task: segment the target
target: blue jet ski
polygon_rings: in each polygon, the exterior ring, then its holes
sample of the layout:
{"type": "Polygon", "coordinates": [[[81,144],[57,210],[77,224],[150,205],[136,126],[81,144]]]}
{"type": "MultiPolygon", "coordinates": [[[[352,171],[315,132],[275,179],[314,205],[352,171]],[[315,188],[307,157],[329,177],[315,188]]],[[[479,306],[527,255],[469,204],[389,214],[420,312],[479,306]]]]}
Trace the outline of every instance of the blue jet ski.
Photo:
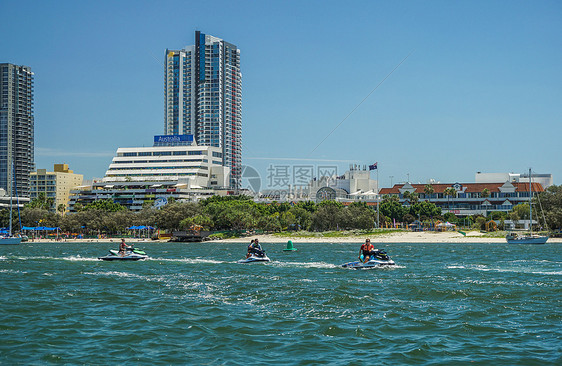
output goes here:
{"type": "Polygon", "coordinates": [[[351,262],[340,265],[344,268],[355,269],[369,269],[386,266],[392,266],[396,264],[387,254],[384,250],[374,250],[371,255],[369,261],[364,263],[364,256],[362,255],[359,257],[360,261],[351,262]]]}
{"type": "Polygon", "coordinates": [[[102,257],[98,257],[98,259],[106,261],[114,261],[118,260],[131,261],[143,260],[149,258],[144,251],[138,249],[134,249],[128,248],[122,256],[118,250],[110,250],[108,255],[102,257]]]}

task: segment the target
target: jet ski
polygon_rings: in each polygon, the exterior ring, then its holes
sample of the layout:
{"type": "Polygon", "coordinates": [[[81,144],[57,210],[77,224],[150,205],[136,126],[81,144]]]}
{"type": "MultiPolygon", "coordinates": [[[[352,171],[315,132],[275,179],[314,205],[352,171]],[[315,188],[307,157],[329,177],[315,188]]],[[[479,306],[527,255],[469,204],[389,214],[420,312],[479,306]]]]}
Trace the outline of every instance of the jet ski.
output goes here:
{"type": "Polygon", "coordinates": [[[269,262],[270,260],[267,256],[264,251],[258,251],[256,250],[250,254],[250,256],[244,259],[239,260],[237,263],[245,263],[264,262],[269,262]]]}
{"type": "Polygon", "coordinates": [[[125,251],[124,255],[121,255],[118,250],[110,250],[108,255],[102,257],[98,257],[98,259],[106,261],[123,260],[135,261],[147,259],[148,257],[144,251],[137,249],[130,249],[130,248],[125,251]]]}
{"type": "Polygon", "coordinates": [[[357,269],[369,269],[379,267],[388,266],[392,266],[396,264],[387,254],[384,250],[374,250],[371,255],[369,261],[363,263],[364,258],[363,254],[359,257],[360,261],[351,262],[340,265],[344,268],[357,269]]]}

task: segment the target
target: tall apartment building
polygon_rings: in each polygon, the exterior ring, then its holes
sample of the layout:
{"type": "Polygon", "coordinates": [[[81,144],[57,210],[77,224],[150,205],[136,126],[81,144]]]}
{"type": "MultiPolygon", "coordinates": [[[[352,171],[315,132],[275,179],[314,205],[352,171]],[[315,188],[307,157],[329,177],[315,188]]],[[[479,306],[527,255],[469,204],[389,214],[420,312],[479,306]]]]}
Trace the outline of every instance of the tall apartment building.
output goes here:
{"type": "Polygon", "coordinates": [[[74,188],[81,185],[83,181],[83,175],[74,173],[67,164],[54,164],[54,171],[49,172],[45,169],[38,169],[37,171],[30,174],[30,195],[31,199],[37,198],[41,192],[43,193],[47,199],[52,199],[52,205],[50,210],[54,212],[58,210],[59,205],[65,205],[65,212],[68,207],[69,197],[70,191],[74,188]]]}
{"type": "Polygon", "coordinates": [[[34,127],[33,104],[33,74],[29,66],[20,66],[7,63],[0,63],[0,188],[5,189],[8,194],[17,194],[22,197],[29,197],[29,174],[34,168],[34,127]]]}
{"type": "Polygon", "coordinates": [[[241,111],[242,105],[240,59],[240,51],[236,46],[221,39],[195,31],[195,45],[187,46],[180,50],[166,50],[165,71],[165,119],[164,134],[169,135],[178,135],[189,134],[194,135],[196,142],[199,146],[211,146],[220,148],[223,156],[223,164],[230,169],[231,174],[230,187],[236,189],[240,187],[241,171],[241,141],[242,119],[241,111]]]}

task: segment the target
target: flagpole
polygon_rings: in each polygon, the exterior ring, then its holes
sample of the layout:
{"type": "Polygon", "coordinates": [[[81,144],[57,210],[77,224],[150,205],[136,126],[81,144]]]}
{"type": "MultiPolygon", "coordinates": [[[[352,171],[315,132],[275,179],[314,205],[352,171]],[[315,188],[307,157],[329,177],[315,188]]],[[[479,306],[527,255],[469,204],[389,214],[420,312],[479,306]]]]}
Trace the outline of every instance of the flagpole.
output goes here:
{"type": "Polygon", "coordinates": [[[377,165],[377,204],[377,228],[380,229],[380,221],[379,212],[380,200],[380,196],[379,191],[380,193],[379,182],[379,175],[378,162],[377,165]]]}

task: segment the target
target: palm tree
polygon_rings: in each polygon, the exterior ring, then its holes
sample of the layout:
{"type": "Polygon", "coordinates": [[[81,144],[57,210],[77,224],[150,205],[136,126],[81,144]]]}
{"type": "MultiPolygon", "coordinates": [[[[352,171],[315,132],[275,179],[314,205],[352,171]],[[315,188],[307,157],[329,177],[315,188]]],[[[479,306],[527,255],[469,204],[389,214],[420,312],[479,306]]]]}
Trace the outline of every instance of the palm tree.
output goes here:
{"type": "Polygon", "coordinates": [[[417,192],[414,192],[410,193],[410,198],[412,203],[417,203],[419,200],[419,196],[417,192]]]}
{"type": "Polygon", "coordinates": [[[410,200],[411,196],[411,193],[409,191],[405,191],[403,194],[403,198],[406,199],[410,200]]]}
{"type": "Polygon", "coordinates": [[[433,193],[435,192],[434,187],[430,184],[426,184],[424,188],[424,192],[428,198],[428,199],[430,203],[430,198],[433,193]]]}
{"type": "Polygon", "coordinates": [[[409,203],[414,203],[418,202],[419,198],[418,194],[414,191],[413,192],[407,191],[403,193],[403,196],[404,198],[409,200],[411,202],[409,203]]]}
{"type": "Polygon", "coordinates": [[[64,215],[64,213],[66,209],[66,205],[61,203],[57,207],[57,211],[62,215],[60,216],[64,215]]]}
{"type": "MultiPolygon", "coordinates": [[[[490,192],[489,189],[485,188],[484,188],[481,193],[482,194],[480,194],[482,198],[486,198],[490,196],[490,192]]],[[[486,209],[486,213],[487,215],[487,211],[486,209]]],[[[482,203],[484,203],[483,201],[482,203]]]]}
{"type": "Polygon", "coordinates": [[[36,198],[32,199],[29,203],[29,207],[34,208],[48,209],[47,202],[47,198],[45,192],[39,192],[36,198]]]}
{"type": "Polygon", "coordinates": [[[448,197],[448,209],[450,213],[450,203],[449,198],[452,197],[456,197],[457,193],[457,192],[454,188],[450,187],[444,190],[444,194],[448,197]]]}
{"type": "Polygon", "coordinates": [[[54,203],[54,198],[52,197],[48,197],[45,202],[45,209],[51,211],[53,209],[54,203]]]}

